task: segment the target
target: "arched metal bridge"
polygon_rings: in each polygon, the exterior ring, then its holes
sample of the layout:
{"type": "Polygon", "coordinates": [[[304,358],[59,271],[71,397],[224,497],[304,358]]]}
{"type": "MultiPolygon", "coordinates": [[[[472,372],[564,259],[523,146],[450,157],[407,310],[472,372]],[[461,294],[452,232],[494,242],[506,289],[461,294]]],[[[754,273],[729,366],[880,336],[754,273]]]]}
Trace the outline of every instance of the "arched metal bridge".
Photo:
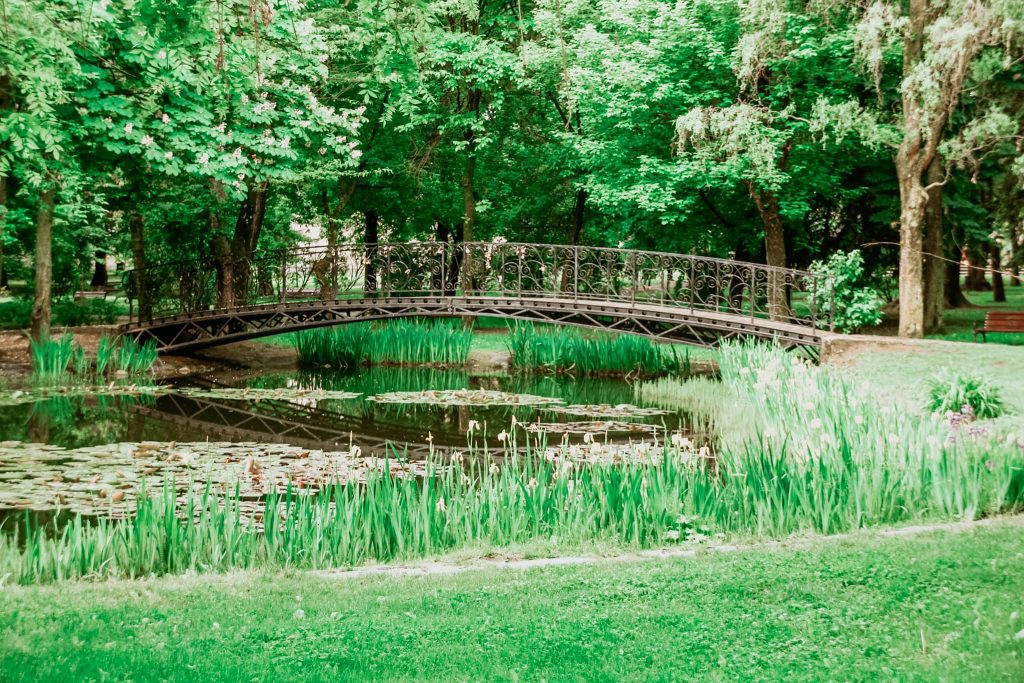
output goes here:
{"type": "Polygon", "coordinates": [[[713,347],[727,339],[749,337],[773,339],[786,346],[820,348],[824,331],[832,329],[831,282],[810,272],[700,256],[597,247],[497,242],[411,242],[405,243],[351,244],[280,251],[238,261],[228,258],[158,264],[126,273],[125,283],[131,304],[130,322],[122,326],[122,333],[139,341],[154,340],[159,351],[182,352],[285,332],[357,321],[419,316],[430,317],[484,316],[587,327],[713,347]]]}

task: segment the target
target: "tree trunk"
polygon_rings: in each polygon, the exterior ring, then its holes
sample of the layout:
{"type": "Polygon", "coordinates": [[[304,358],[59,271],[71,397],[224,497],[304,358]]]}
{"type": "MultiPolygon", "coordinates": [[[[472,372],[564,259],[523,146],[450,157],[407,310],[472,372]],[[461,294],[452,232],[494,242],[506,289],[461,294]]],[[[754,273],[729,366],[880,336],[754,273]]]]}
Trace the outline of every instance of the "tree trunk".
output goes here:
{"type": "MultiPolygon", "coordinates": [[[[566,235],[566,244],[574,247],[579,244],[584,227],[587,193],[585,189],[581,188],[576,192],[572,214],[572,220],[566,235]]],[[[566,292],[574,291],[578,284],[578,274],[574,272],[574,255],[571,250],[566,252],[563,260],[562,271],[561,291],[566,292]]]]}
{"type": "MultiPolygon", "coordinates": [[[[474,180],[476,162],[475,151],[475,135],[472,129],[467,129],[465,133],[465,139],[468,144],[466,161],[463,173],[460,180],[460,186],[463,202],[463,219],[461,233],[461,242],[472,242],[474,238],[476,211],[476,204],[474,180]]],[[[470,294],[474,288],[473,275],[473,266],[470,258],[469,247],[466,247],[461,267],[463,294],[470,294]]],[[[472,324],[472,318],[463,318],[464,325],[468,326],[472,324]]]]}
{"type": "Polygon", "coordinates": [[[931,333],[941,328],[945,295],[944,282],[946,270],[942,259],[943,243],[943,195],[941,183],[943,172],[937,157],[928,167],[927,180],[931,188],[928,192],[928,201],[925,212],[925,231],[923,247],[924,254],[923,267],[924,289],[924,333],[931,333]]]}
{"type": "MultiPolygon", "coordinates": [[[[752,190],[753,197],[765,229],[765,249],[767,266],[782,269],[787,267],[785,236],[778,199],[772,191],[752,190]]],[[[768,277],[768,312],[772,320],[785,320],[789,318],[785,277],[782,272],[770,271],[768,277]]]]}
{"type": "Polygon", "coordinates": [[[102,250],[97,250],[95,254],[94,267],[93,275],[90,281],[90,288],[95,291],[104,289],[108,283],[108,274],[106,264],[106,252],[102,250]]]}
{"type": "Polygon", "coordinates": [[[263,181],[249,189],[238,215],[231,245],[234,281],[233,289],[234,295],[234,305],[239,306],[248,304],[253,266],[252,259],[260,236],[265,215],[268,181],[263,181]]]}
{"type": "MultiPolygon", "coordinates": [[[[364,290],[366,296],[373,296],[377,292],[378,286],[377,275],[375,266],[376,250],[375,246],[367,246],[367,262],[365,267],[364,290]]],[[[379,241],[379,215],[373,210],[364,213],[364,241],[366,245],[376,245],[379,241]]]]}
{"type": "Polygon", "coordinates": [[[7,210],[6,202],[7,198],[7,177],[0,174],[0,291],[6,287],[6,272],[3,266],[3,246],[5,230],[7,210]]]}
{"type": "Polygon", "coordinates": [[[587,196],[587,191],[581,187],[576,193],[572,215],[572,222],[568,234],[568,244],[573,245],[579,245],[583,233],[585,221],[585,212],[587,196]]]}
{"type": "Polygon", "coordinates": [[[34,291],[34,299],[31,313],[30,330],[31,338],[38,342],[49,339],[51,322],[52,260],[52,229],[56,190],[51,187],[41,192],[36,224],[34,291]]]}
{"type": "Polygon", "coordinates": [[[945,308],[957,308],[970,306],[970,303],[963,293],[960,283],[960,261],[963,257],[962,251],[957,247],[953,247],[951,251],[947,251],[946,274],[944,279],[945,303],[945,308]]]}
{"type": "Polygon", "coordinates": [[[144,217],[136,210],[132,210],[129,216],[129,227],[135,279],[134,285],[136,290],[135,294],[138,300],[138,320],[143,321],[152,320],[152,292],[146,268],[146,257],[144,245],[144,217]]]}
{"type": "Polygon", "coordinates": [[[231,247],[224,235],[218,235],[211,241],[211,250],[216,273],[217,308],[224,308],[232,306],[234,301],[234,285],[235,279],[233,267],[233,259],[231,247]]]}
{"type": "Polygon", "coordinates": [[[900,237],[899,292],[899,337],[922,338],[924,330],[924,288],[922,255],[923,239],[922,228],[927,200],[927,196],[917,176],[900,173],[901,203],[900,237]]]}
{"type": "MultiPolygon", "coordinates": [[[[1020,237],[1019,228],[1015,227],[1009,231],[1010,256],[1011,260],[1010,265],[1011,278],[1010,279],[1010,285],[1016,287],[1021,286],[1021,278],[1020,274],[1022,263],[1024,263],[1024,248],[1019,244],[1020,237]]],[[[2,281],[0,281],[0,286],[2,286],[2,281]]]]}
{"type": "Polygon", "coordinates": [[[999,303],[1003,303],[1007,302],[1002,272],[1001,259],[1001,248],[997,243],[993,242],[989,246],[989,252],[991,260],[993,301],[999,303]]]}
{"type": "Polygon", "coordinates": [[[986,277],[987,263],[986,265],[988,246],[978,246],[976,245],[967,249],[968,268],[965,287],[969,291],[987,291],[992,288],[986,277]]]}

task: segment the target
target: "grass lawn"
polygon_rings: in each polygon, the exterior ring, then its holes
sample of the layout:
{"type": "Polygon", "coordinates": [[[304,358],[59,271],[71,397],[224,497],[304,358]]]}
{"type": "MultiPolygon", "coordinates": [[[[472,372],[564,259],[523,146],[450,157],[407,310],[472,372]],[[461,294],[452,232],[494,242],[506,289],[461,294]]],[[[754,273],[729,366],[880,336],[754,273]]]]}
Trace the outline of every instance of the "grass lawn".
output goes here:
{"type": "Polygon", "coordinates": [[[994,428],[1016,430],[1024,433],[1024,347],[994,343],[982,344],[960,343],[927,348],[889,349],[882,347],[876,350],[859,353],[841,370],[858,382],[866,381],[887,400],[923,411],[928,392],[928,383],[931,378],[949,372],[989,379],[997,388],[1008,414],[989,422],[994,428]]]}
{"type": "MultiPolygon", "coordinates": [[[[967,299],[978,308],[948,309],[944,314],[944,328],[941,333],[929,336],[929,338],[969,342],[976,341],[972,329],[983,322],[987,311],[991,310],[1024,311],[1024,286],[1006,286],[1006,303],[994,303],[992,292],[965,292],[967,299]]],[[[1024,334],[1013,334],[997,333],[988,335],[988,343],[1024,345],[1024,334]]]]}
{"type": "Polygon", "coordinates": [[[820,539],[792,548],[702,554],[697,557],[524,570],[492,569],[449,575],[338,580],[304,575],[233,575],[0,590],[0,680],[276,680],[881,680],[1020,681],[1024,674],[1024,608],[1024,525],[1009,519],[969,531],[941,531],[906,537],[858,536],[851,539],[820,539]]]}

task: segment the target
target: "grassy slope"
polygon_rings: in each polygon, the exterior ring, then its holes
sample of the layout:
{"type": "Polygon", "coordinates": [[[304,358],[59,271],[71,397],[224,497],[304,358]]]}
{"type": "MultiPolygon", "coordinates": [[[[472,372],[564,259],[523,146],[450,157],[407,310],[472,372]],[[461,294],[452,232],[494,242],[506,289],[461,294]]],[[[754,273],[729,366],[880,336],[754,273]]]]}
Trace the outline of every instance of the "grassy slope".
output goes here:
{"type": "Polygon", "coordinates": [[[1024,526],[1006,522],[968,532],[946,531],[899,539],[865,535],[852,540],[817,540],[800,549],[754,550],[681,559],[528,570],[487,570],[451,576],[333,580],[304,576],[237,576],[36,588],[7,588],[0,593],[0,678],[11,680],[285,680],[413,679],[496,680],[868,680],[1023,680],[1024,640],[1013,638],[1024,626],[1024,590],[1024,526]]]}

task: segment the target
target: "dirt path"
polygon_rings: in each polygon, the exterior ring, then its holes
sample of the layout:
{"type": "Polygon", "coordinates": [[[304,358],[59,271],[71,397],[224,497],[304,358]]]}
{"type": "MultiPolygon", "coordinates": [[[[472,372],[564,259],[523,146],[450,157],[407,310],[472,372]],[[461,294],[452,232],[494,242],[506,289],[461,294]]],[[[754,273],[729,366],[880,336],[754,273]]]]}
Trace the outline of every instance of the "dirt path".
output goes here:
{"type": "Polygon", "coordinates": [[[742,545],[723,544],[650,550],[611,556],[583,555],[528,559],[516,557],[475,559],[464,562],[429,561],[400,565],[372,565],[343,570],[316,570],[309,573],[322,578],[346,580],[380,576],[393,577],[447,575],[473,571],[513,569],[518,570],[560,566],[590,565],[663,559],[691,558],[712,553],[731,553],[763,550],[800,549],[823,543],[836,543],[868,535],[887,537],[907,537],[943,531],[959,533],[969,532],[977,528],[996,525],[1005,525],[1024,528],[1024,515],[1010,515],[968,522],[954,522],[863,531],[825,536],[799,536],[779,541],[767,541],[742,545]]]}

